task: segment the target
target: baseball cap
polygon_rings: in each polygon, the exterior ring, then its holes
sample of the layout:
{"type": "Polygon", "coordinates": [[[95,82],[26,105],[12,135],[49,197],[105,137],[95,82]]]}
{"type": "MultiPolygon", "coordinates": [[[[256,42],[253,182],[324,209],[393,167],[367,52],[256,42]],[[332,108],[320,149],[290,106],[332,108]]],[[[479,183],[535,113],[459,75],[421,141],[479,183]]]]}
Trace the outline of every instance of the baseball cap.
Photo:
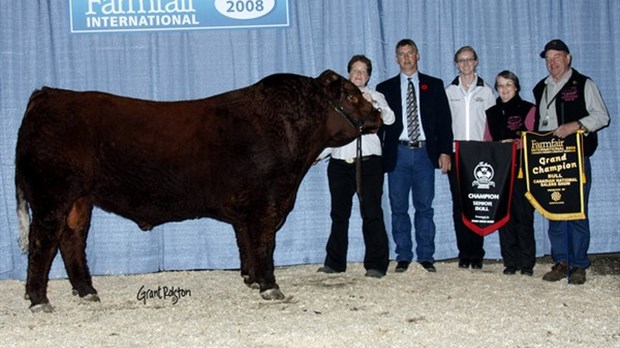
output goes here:
{"type": "Polygon", "coordinates": [[[569,53],[571,53],[570,52],[567,46],[563,41],[558,39],[555,39],[550,41],[545,45],[544,49],[540,54],[540,58],[545,58],[545,55],[548,50],[566,51],[564,52],[569,53]]]}

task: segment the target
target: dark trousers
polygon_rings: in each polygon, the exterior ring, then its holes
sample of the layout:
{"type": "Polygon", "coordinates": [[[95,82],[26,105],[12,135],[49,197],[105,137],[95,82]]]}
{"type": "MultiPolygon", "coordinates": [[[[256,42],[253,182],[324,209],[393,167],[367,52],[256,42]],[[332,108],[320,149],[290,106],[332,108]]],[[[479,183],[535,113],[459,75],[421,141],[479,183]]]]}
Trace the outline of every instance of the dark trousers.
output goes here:
{"type": "MultiPolygon", "coordinates": [[[[389,254],[387,234],[385,229],[381,204],[384,176],[381,156],[370,156],[362,162],[362,196],[361,205],[363,222],[362,231],[366,249],[365,248],[364,266],[367,270],[372,269],[386,273],[389,260],[389,254]]],[[[349,164],[342,160],[330,159],[327,172],[331,197],[331,214],[332,224],[331,231],[326,248],[327,255],[324,264],[339,272],[346,272],[347,258],[349,220],[351,213],[353,196],[356,192],[356,164],[349,164]]]]}
{"type": "Polygon", "coordinates": [[[460,193],[458,186],[455,157],[453,153],[452,160],[452,169],[448,173],[450,188],[452,197],[453,209],[453,217],[454,225],[459,252],[458,256],[460,260],[482,260],[485,254],[483,247],[484,238],[469,229],[462,221],[462,213],[460,193]]]}
{"type": "Polygon", "coordinates": [[[533,224],[534,220],[534,208],[527,199],[525,195],[527,189],[526,184],[524,179],[516,179],[511,204],[511,216],[509,222],[503,227],[499,231],[501,253],[503,260],[505,266],[526,269],[533,269],[535,264],[536,250],[533,224]]]}

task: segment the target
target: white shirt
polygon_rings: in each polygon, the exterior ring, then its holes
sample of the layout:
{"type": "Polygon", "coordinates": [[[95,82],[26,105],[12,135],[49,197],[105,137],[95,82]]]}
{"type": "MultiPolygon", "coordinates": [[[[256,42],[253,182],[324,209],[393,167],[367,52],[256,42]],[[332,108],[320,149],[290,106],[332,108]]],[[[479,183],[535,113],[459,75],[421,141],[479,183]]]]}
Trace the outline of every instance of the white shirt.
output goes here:
{"type": "MultiPolygon", "coordinates": [[[[371,89],[367,87],[360,88],[361,92],[370,94],[373,100],[373,106],[378,109],[381,109],[381,116],[382,120],[385,125],[392,125],[395,121],[395,115],[389,106],[383,94],[371,89]]],[[[357,152],[357,138],[349,143],[343,146],[335,148],[327,148],[320,154],[318,160],[322,159],[331,154],[332,158],[343,160],[350,160],[356,158],[357,152]]],[[[380,140],[377,134],[364,134],[362,137],[362,156],[376,155],[381,156],[382,154],[382,149],[380,140]]]]}
{"type": "Polygon", "coordinates": [[[404,141],[410,141],[409,137],[407,125],[408,125],[407,114],[407,93],[409,81],[410,77],[413,84],[417,102],[418,108],[417,112],[418,114],[418,121],[420,133],[418,140],[422,141],[426,140],[426,138],[422,124],[420,102],[419,79],[418,71],[411,76],[407,76],[401,72],[400,75],[401,106],[403,111],[402,114],[402,124],[405,125],[398,139],[404,141]]]}

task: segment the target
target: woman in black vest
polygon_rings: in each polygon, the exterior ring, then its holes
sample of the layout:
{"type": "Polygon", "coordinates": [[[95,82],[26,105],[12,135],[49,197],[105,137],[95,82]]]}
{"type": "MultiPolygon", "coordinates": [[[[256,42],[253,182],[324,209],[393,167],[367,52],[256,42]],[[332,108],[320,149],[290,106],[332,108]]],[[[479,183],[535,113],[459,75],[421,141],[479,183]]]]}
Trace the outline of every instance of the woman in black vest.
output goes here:
{"type": "MultiPolygon", "coordinates": [[[[505,268],[503,273],[507,275],[514,275],[519,269],[523,275],[533,276],[536,252],[533,223],[533,216],[534,208],[525,197],[526,187],[524,179],[516,178],[514,185],[509,222],[503,227],[499,231],[501,253],[505,268]]],[[[499,73],[496,78],[495,87],[499,94],[496,105],[486,110],[487,122],[487,131],[485,135],[485,140],[502,141],[516,141],[519,151],[518,158],[521,158],[520,132],[524,131],[533,130],[536,108],[532,103],[522,100],[519,95],[520,87],[518,76],[511,72],[506,70],[499,73]]]]}

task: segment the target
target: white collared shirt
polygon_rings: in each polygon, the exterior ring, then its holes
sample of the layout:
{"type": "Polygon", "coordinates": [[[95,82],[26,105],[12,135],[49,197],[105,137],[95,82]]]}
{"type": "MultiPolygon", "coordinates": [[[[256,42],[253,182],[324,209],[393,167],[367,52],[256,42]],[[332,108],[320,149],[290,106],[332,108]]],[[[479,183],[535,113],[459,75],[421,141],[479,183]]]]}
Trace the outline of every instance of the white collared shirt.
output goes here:
{"type": "Polygon", "coordinates": [[[416,99],[418,107],[417,114],[418,112],[418,120],[420,127],[420,133],[419,140],[422,141],[426,140],[426,138],[422,124],[421,110],[420,105],[419,76],[418,71],[411,76],[407,76],[401,72],[400,75],[400,84],[402,112],[402,124],[404,125],[403,130],[400,135],[398,140],[406,141],[410,141],[409,137],[407,125],[408,124],[407,115],[407,100],[408,78],[411,78],[416,96],[416,99]]]}

